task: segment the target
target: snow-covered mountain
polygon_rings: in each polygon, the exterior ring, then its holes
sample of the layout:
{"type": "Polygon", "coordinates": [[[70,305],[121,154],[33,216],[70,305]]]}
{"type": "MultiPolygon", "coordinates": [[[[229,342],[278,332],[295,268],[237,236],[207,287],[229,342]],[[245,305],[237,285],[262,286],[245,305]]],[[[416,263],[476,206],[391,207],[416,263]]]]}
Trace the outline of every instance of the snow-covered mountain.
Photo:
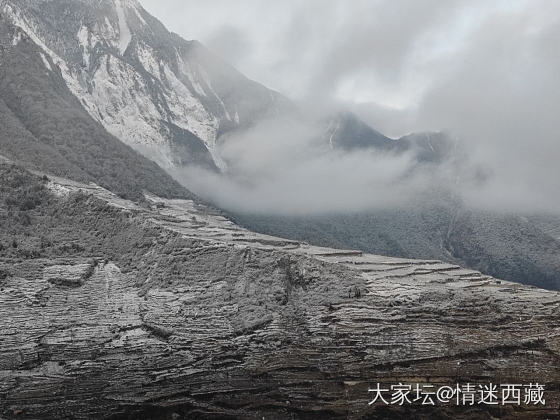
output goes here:
{"type": "MultiPolygon", "coordinates": [[[[231,134],[251,126],[264,119],[293,112],[300,118],[305,113],[280,94],[248,79],[234,68],[213,54],[197,41],[187,41],[170,32],[135,0],[0,0],[0,12],[3,18],[15,26],[11,42],[15,48],[23,38],[30,38],[41,50],[41,55],[46,71],[58,73],[87,112],[111,134],[168,170],[193,164],[215,170],[225,169],[227,164],[220,154],[219,144],[231,134]]],[[[376,131],[350,113],[343,112],[327,118],[322,135],[330,148],[347,150],[369,147],[398,152],[412,149],[422,161],[439,161],[442,149],[449,150],[448,141],[438,141],[438,151],[431,147],[429,141],[416,141],[418,135],[395,141],[376,131]]]]}
{"type": "Polygon", "coordinates": [[[0,14],[18,28],[13,34],[12,44],[16,47],[23,37],[30,37],[41,49],[46,72],[60,72],[70,89],[90,115],[116,137],[166,168],[195,163],[215,169],[223,165],[215,146],[223,134],[250,124],[260,118],[277,113],[290,106],[289,102],[279,94],[248,79],[229,65],[213,55],[197,41],[186,41],[169,31],[157,20],[145,11],[137,0],[0,0],[0,14]]]}

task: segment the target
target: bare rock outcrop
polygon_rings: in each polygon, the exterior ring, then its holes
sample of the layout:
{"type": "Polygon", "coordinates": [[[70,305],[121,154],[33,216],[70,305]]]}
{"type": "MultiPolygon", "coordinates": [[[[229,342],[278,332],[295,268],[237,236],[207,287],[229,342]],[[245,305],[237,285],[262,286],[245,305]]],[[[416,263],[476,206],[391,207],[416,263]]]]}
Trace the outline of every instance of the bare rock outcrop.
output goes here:
{"type": "Polygon", "coordinates": [[[71,258],[0,259],[0,266],[9,272],[0,283],[0,417],[11,419],[57,418],[80,419],[101,418],[238,418],[242,419],[343,418],[494,418],[515,419],[558,418],[560,399],[560,294],[501,281],[460,267],[436,261],[407,260],[322,248],[245,231],[214,211],[187,200],[168,200],[147,196],[152,205],[142,207],[118,198],[98,187],[53,178],[50,189],[71,193],[80,190],[119,208],[117,212],[142,229],[156,229],[160,235],[139,249],[138,259],[130,266],[95,255],[71,258]],[[494,406],[387,406],[380,402],[369,406],[372,396],[367,390],[377,383],[396,384],[400,383],[448,385],[459,383],[539,383],[545,386],[546,405],[494,406]]]}

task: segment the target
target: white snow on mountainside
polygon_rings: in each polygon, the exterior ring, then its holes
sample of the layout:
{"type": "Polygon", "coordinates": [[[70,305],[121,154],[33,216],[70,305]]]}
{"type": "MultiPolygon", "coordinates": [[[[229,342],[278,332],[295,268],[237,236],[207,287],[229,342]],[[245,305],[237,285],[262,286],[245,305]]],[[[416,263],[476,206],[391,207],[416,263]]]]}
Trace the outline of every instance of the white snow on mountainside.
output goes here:
{"type": "MultiPolygon", "coordinates": [[[[69,89],[80,101],[89,114],[116,137],[166,168],[190,164],[221,168],[225,165],[219,155],[217,144],[220,135],[250,122],[258,112],[265,113],[276,107],[281,100],[279,95],[247,79],[229,66],[216,65],[215,58],[195,41],[186,41],[169,32],[134,0],[102,0],[94,2],[57,0],[2,0],[0,12],[21,29],[44,51],[61,73],[69,89]],[[60,21],[60,14],[63,9],[66,16],[60,21]]],[[[45,58],[45,65],[49,70],[53,70],[45,58]]],[[[15,47],[19,39],[15,36],[13,42],[15,47]]]]}
{"type": "Polygon", "coordinates": [[[132,36],[126,20],[125,12],[123,2],[122,0],[116,0],[116,7],[118,18],[120,39],[119,40],[119,49],[122,56],[124,54],[132,38],[132,36]]]}

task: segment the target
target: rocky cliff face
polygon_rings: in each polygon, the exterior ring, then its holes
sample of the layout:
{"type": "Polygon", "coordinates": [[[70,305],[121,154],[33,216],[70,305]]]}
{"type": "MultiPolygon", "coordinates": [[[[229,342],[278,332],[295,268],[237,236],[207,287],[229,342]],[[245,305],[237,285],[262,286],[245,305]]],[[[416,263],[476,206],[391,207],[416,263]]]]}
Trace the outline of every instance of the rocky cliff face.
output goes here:
{"type": "Polygon", "coordinates": [[[514,419],[555,418],[560,402],[560,294],[513,284],[438,261],[398,259],[319,247],[245,231],[213,210],[188,200],[167,200],[148,195],[149,207],[140,207],[101,188],[60,179],[41,180],[11,166],[2,165],[3,198],[1,209],[0,308],[0,416],[7,418],[274,418],[495,418],[514,419]],[[544,383],[546,405],[453,407],[367,405],[372,396],[367,389],[379,382],[436,384],[475,383],[544,383]]]}
{"type": "Polygon", "coordinates": [[[191,164],[214,168],[223,164],[216,150],[217,142],[222,134],[246,126],[256,120],[279,112],[290,105],[281,95],[247,79],[233,68],[213,55],[196,41],[186,41],[167,31],[163,25],[147,13],[136,0],[69,1],[1,0],[0,13],[20,30],[13,34],[12,43],[16,46],[23,37],[30,37],[42,50],[46,67],[50,71],[60,72],[69,88],[92,117],[104,126],[113,135],[166,168],[191,164]]]}
{"type": "MultiPolygon", "coordinates": [[[[220,155],[219,144],[232,134],[277,115],[304,117],[310,125],[317,123],[282,95],[248,79],[224,61],[215,56],[197,41],[187,41],[168,31],[160,22],[145,11],[137,0],[106,0],[96,1],[74,0],[0,0],[0,14],[16,28],[9,39],[10,49],[18,49],[21,41],[28,38],[39,47],[46,72],[59,73],[69,89],[88,113],[111,134],[168,170],[193,165],[216,170],[226,169],[227,164],[220,155]]],[[[395,141],[386,137],[348,112],[326,118],[322,135],[329,147],[348,151],[358,148],[375,148],[381,151],[412,151],[422,161],[435,161],[442,158],[442,151],[447,151],[454,142],[438,133],[414,135],[395,141]],[[430,136],[435,139],[432,143],[424,138],[430,136]]]]}
{"type": "MultiPolygon", "coordinates": [[[[188,192],[152,161],[140,155],[104,129],[102,125],[91,117],[66,83],[64,75],[51,57],[20,27],[0,11],[0,127],[0,154],[31,169],[36,169],[85,182],[92,181],[128,198],[141,199],[144,189],[168,197],[189,196],[188,192]]],[[[4,4],[2,11],[8,7],[4,4]]]]}

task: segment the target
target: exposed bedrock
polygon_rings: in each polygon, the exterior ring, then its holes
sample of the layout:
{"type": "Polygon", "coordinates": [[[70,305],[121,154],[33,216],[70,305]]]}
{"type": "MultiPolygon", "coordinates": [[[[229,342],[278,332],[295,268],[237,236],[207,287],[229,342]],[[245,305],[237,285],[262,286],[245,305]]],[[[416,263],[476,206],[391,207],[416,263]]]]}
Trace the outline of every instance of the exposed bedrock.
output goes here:
{"type": "MultiPolygon", "coordinates": [[[[118,263],[93,255],[87,258],[0,259],[0,266],[7,274],[0,282],[0,416],[7,419],[190,418],[290,419],[295,418],[502,418],[509,419],[558,418],[560,399],[560,294],[504,282],[442,262],[397,259],[317,247],[251,233],[188,201],[154,199],[152,209],[142,209],[87,185],[82,188],[129,213],[131,223],[162,228],[164,248],[156,243],[146,248],[134,269],[124,270],[118,263]],[[367,389],[378,382],[447,385],[459,383],[539,383],[545,385],[546,406],[405,407],[367,406],[372,396],[367,389]]],[[[79,184],[59,184],[57,191],[77,189],[79,184]]]]}

